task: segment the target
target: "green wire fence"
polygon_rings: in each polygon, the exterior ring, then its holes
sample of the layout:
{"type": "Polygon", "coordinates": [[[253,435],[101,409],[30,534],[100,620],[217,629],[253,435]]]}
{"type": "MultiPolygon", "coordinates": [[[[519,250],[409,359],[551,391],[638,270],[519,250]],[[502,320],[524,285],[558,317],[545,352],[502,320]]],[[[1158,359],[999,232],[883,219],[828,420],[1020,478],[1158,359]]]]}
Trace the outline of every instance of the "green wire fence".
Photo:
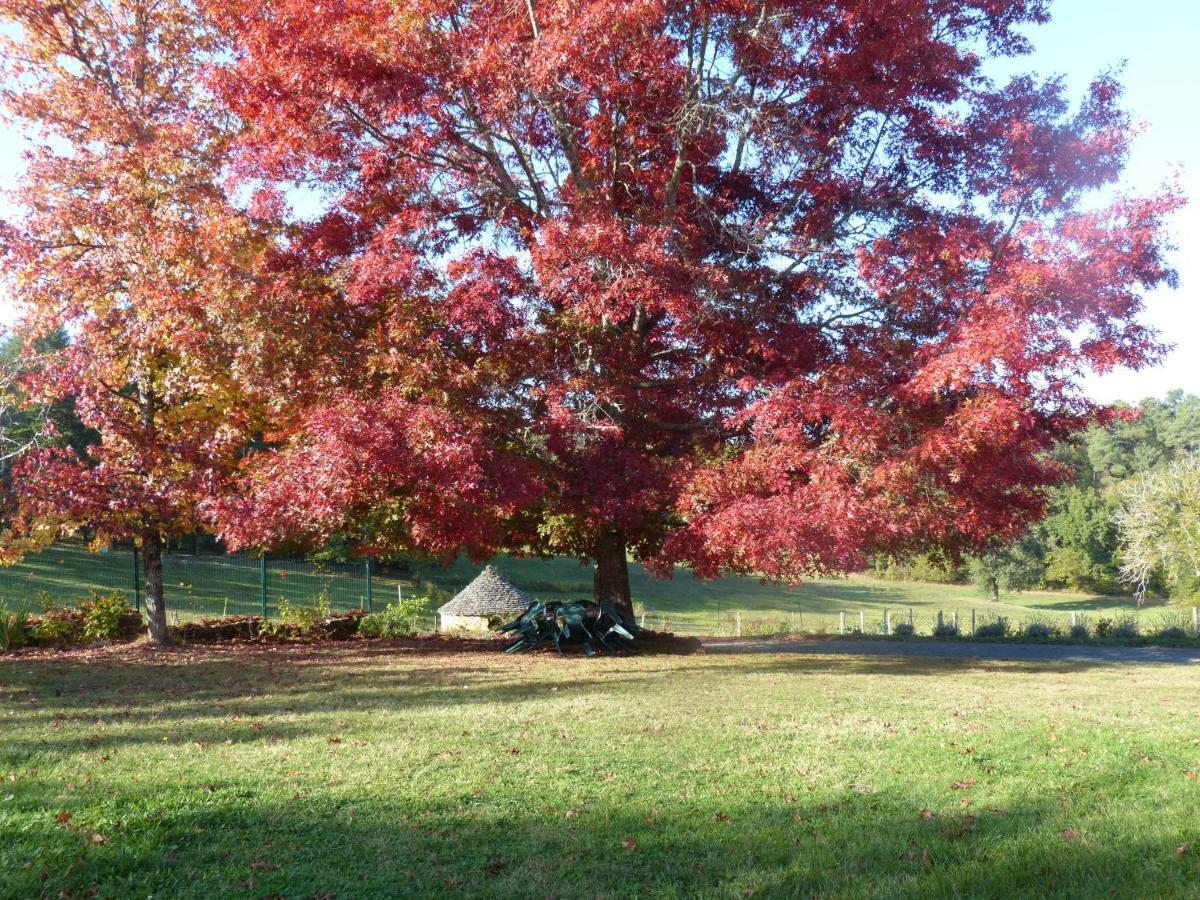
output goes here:
{"type": "MultiPolygon", "coordinates": [[[[325,597],[332,611],[371,610],[380,587],[395,594],[395,578],[378,583],[369,560],[340,563],[318,563],[303,559],[187,551],[164,552],[163,557],[164,596],[169,616],[191,619],[238,615],[278,616],[281,599],[292,605],[315,606],[325,597]]],[[[26,608],[37,612],[46,598],[59,606],[74,606],[86,599],[92,590],[125,592],[131,604],[140,609],[145,599],[140,562],[133,546],[116,546],[95,554],[81,543],[60,543],[28,556],[16,565],[0,568],[0,605],[11,609],[26,608]]]]}

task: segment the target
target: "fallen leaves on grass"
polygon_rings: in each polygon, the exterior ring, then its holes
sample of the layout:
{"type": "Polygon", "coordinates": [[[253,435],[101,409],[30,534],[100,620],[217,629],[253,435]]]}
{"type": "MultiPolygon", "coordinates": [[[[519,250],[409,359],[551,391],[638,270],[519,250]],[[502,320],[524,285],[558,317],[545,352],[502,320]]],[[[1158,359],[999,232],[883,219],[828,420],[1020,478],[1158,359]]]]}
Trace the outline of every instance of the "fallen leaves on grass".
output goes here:
{"type": "Polygon", "coordinates": [[[630,837],[626,837],[621,842],[622,847],[629,852],[635,851],[637,847],[637,841],[630,837]]]}
{"type": "Polygon", "coordinates": [[[952,789],[961,790],[968,789],[974,786],[975,780],[973,776],[968,776],[965,780],[953,782],[950,785],[952,789]]]}

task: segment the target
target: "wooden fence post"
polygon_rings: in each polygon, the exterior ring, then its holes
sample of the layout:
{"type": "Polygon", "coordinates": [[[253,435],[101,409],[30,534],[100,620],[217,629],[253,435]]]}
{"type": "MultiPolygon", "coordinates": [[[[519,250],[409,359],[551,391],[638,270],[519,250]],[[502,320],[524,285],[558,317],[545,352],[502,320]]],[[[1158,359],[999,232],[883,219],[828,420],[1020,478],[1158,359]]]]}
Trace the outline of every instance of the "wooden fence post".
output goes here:
{"type": "Polygon", "coordinates": [[[741,635],[740,611],[735,611],[735,636],[740,637],[741,635]]]}
{"type": "Polygon", "coordinates": [[[971,613],[971,634],[974,635],[977,630],[977,610],[974,608],[972,608],[971,613]]]}
{"type": "Polygon", "coordinates": [[[1077,620],[1077,614],[1074,610],[1071,613],[1071,626],[1072,628],[1076,627],[1078,623],[1077,620]]]}
{"type": "Polygon", "coordinates": [[[890,610],[885,610],[884,624],[885,630],[885,634],[890,636],[892,633],[890,618],[890,610]]]}
{"type": "Polygon", "coordinates": [[[914,617],[913,610],[910,606],[908,613],[908,623],[910,628],[914,628],[914,617]]]}
{"type": "Polygon", "coordinates": [[[1200,632],[1200,607],[1192,606],[1192,622],[1194,631],[1200,632]]]}
{"type": "Polygon", "coordinates": [[[937,615],[937,625],[939,629],[944,625],[943,612],[940,610],[938,610],[937,615]]]}
{"type": "Polygon", "coordinates": [[[957,632],[958,628],[958,611],[957,609],[952,612],[952,623],[953,627],[957,632]]]}
{"type": "Polygon", "coordinates": [[[865,612],[860,610],[859,617],[859,633],[865,635],[865,612]]]}
{"type": "Polygon", "coordinates": [[[845,612],[843,611],[839,613],[839,634],[845,634],[845,612]]]}

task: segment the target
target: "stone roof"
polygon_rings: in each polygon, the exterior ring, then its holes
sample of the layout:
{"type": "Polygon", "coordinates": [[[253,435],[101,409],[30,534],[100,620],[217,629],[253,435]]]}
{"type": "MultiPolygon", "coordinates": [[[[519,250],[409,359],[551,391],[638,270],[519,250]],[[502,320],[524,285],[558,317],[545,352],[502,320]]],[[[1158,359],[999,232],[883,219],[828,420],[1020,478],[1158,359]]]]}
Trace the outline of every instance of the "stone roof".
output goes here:
{"type": "Polygon", "coordinates": [[[478,576],[451,600],[438,609],[439,614],[462,616],[496,616],[523,613],[534,601],[531,596],[511,584],[493,565],[488,564],[478,576]]]}

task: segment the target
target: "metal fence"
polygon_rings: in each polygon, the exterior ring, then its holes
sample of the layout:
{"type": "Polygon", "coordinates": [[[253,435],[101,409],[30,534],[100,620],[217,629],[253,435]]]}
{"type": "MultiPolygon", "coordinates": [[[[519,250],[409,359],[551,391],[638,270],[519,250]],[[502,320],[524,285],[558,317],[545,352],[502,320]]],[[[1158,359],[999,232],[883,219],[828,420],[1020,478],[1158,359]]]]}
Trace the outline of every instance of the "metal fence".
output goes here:
{"type": "MultiPolygon", "coordinates": [[[[250,614],[277,617],[282,603],[312,607],[326,599],[332,612],[374,608],[377,591],[384,590],[389,600],[395,595],[396,578],[378,578],[369,560],[346,563],[318,563],[303,559],[187,551],[163,553],[164,596],[169,616],[188,619],[250,614]]],[[[58,606],[73,606],[87,599],[92,591],[126,593],[131,604],[140,609],[144,600],[143,576],[135,547],[114,547],[95,554],[81,543],[58,543],[9,567],[0,568],[0,606],[38,611],[48,599],[58,606]]]]}
{"type": "Polygon", "coordinates": [[[882,636],[896,634],[898,626],[909,625],[917,635],[932,635],[940,627],[950,627],[965,636],[973,635],[981,627],[993,625],[1003,618],[1010,636],[1019,636],[1031,625],[1047,626],[1062,634],[1079,624],[1093,635],[1099,626],[1110,631],[1123,625],[1139,635],[1150,636],[1167,629],[1178,629],[1190,637],[1200,637],[1200,607],[1174,606],[1099,612],[1050,611],[1019,613],[1008,611],[1000,614],[976,607],[954,609],[950,608],[896,606],[892,608],[868,610],[850,607],[843,611],[807,611],[770,613],[759,610],[729,610],[714,614],[701,614],[655,608],[635,603],[636,618],[641,626],[652,630],[691,635],[761,637],[795,634],[820,635],[855,634],[882,636]]]}

